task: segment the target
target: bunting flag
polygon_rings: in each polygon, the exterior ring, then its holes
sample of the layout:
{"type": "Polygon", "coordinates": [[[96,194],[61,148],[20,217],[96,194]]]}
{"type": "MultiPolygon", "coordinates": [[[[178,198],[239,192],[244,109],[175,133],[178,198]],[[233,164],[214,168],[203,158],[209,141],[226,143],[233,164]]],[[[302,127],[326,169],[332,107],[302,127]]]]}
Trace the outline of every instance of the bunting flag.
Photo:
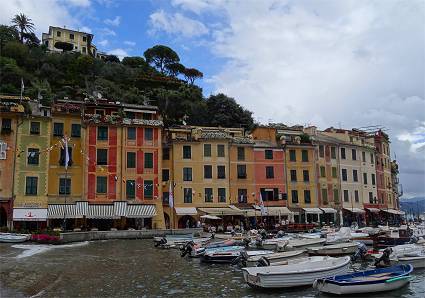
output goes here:
{"type": "Polygon", "coordinates": [[[171,181],[169,183],[169,204],[170,208],[173,208],[174,204],[173,191],[173,189],[171,181]]]}
{"type": "Polygon", "coordinates": [[[261,214],[262,216],[267,215],[266,208],[265,210],[264,203],[262,197],[261,191],[260,193],[260,198],[259,196],[260,204],[261,214]]]}
{"type": "Polygon", "coordinates": [[[65,153],[65,169],[67,170],[69,162],[69,157],[68,144],[68,140],[66,136],[65,136],[63,141],[64,143],[65,149],[64,147],[65,153]]]}

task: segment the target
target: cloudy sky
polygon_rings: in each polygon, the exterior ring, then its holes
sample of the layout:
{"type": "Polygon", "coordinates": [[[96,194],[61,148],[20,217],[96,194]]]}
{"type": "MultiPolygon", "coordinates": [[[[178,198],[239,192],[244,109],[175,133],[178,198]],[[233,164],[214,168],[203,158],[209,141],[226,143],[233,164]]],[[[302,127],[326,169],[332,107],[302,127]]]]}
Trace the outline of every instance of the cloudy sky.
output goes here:
{"type": "Polygon", "coordinates": [[[391,138],[392,157],[396,157],[400,164],[400,179],[405,191],[405,197],[425,196],[425,2],[421,0],[349,1],[329,0],[325,1],[209,0],[132,1],[92,0],[10,0],[2,2],[0,13],[0,23],[5,24],[18,12],[23,12],[32,18],[37,28],[37,33],[47,32],[49,25],[64,26],[94,33],[98,49],[121,56],[141,56],[146,49],[156,44],[168,45],[177,51],[186,66],[195,67],[204,72],[204,79],[201,83],[205,95],[224,91],[253,112],[256,120],[263,123],[280,122],[291,124],[313,124],[322,129],[330,126],[348,128],[376,125],[384,127],[391,138]]]}

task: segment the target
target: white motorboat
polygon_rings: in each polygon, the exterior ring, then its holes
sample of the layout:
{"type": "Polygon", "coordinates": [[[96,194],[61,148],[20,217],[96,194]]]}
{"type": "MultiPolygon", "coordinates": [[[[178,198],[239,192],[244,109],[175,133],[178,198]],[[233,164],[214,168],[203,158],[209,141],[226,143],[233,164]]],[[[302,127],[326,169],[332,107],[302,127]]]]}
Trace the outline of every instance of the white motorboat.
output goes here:
{"type": "Polygon", "coordinates": [[[304,258],[303,261],[296,262],[292,260],[291,264],[285,265],[261,267],[250,267],[242,268],[244,279],[250,286],[262,288],[287,288],[291,287],[312,285],[314,281],[318,278],[343,274],[347,273],[349,269],[350,257],[346,256],[346,257],[337,258],[329,257],[318,257],[304,258]]]}
{"type": "Polygon", "coordinates": [[[351,242],[347,242],[345,243],[340,243],[336,244],[317,247],[309,247],[307,248],[307,252],[312,255],[327,255],[331,256],[340,255],[354,254],[357,250],[358,248],[358,244],[356,243],[351,242]]]}
{"type": "Polygon", "coordinates": [[[304,249],[308,247],[314,247],[318,246],[323,245],[325,244],[326,240],[325,238],[319,238],[317,239],[296,239],[288,240],[286,245],[278,248],[279,251],[296,250],[304,249]]]}
{"type": "Polygon", "coordinates": [[[299,258],[306,254],[304,250],[297,250],[295,251],[290,251],[275,253],[259,256],[253,256],[247,257],[245,261],[246,267],[252,267],[257,266],[258,262],[264,262],[271,265],[278,262],[286,261],[290,259],[299,258]]]}
{"type": "Polygon", "coordinates": [[[175,237],[154,237],[154,243],[155,247],[166,248],[179,248],[189,242],[193,242],[194,244],[198,244],[203,245],[207,244],[211,239],[206,237],[202,238],[193,238],[181,237],[183,238],[175,237]]]}
{"type": "Polygon", "coordinates": [[[5,233],[0,233],[0,242],[13,243],[19,243],[24,242],[30,239],[31,235],[29,234],[23,234],[5,233]]]}
{"type": "Polygon", "coordinates": [[[286,237],[285,239],[284,237],[282,238],[278,238],[266,239],[261,242],[261,246],[263,249],[272,250],[277,250],[278,248],[286,245],[288,241],[286,237]]]}

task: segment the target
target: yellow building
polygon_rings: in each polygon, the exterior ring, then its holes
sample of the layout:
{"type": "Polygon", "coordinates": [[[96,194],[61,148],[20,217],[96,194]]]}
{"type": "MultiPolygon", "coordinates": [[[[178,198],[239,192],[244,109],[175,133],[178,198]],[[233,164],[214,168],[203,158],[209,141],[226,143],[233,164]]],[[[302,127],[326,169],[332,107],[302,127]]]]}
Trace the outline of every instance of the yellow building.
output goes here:
{"type": "Polygon", "coordinates": [[[95,57],[97,57],[97,51],[96,46],[92,43],[94,35],[89,33],[59,27],[49,26],[49,33],[42,33],[42,42],[49,50],[54,51],[62,52],[65,44],[70,48],[70,51],[77,52],[95,57]]]}

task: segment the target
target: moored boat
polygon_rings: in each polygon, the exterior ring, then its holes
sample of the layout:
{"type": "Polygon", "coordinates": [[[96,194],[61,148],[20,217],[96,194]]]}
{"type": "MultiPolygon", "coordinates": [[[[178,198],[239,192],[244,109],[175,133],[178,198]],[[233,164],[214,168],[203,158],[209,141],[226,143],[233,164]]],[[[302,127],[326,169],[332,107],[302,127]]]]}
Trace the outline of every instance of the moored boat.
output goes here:
{"type": "Polygon", "coordinates": [[[321,292],[339,295],[357,294],[366,293],[374,293],[394,290],[402,287],[409,283],[410,279],[409,274],[413,271],[413,266],[409,265],[402,265],[385,268],[364,271],[324,278],[319,278],[314,282],[313,287],[321,292]]]}
{"type": "Polygon", "coordinates": [[[11,243],[19,243],[24,242],[30,239],[31,235],[27,234],[23,234],[7,233],[0,233],[0,242],[11,243]]]}
{"type": "Polygon", "coordinates": [[[303,249],[309,247],[313,247],[317,246],[324,245],[326,241],[327,240],[323,238],[320,238],[316,239],[296,239],[288,240],[287,244],[283,247],[282,246],[281,250],[296,250],[303,249]]]}
{"type": "Polygon", "coordinates": [[[331,256],[340,255],[354,254],[358,249],[358,243],[348,242],[346,243],[341,243],[330,245],[315,247],[306,247],[308,254],[315,255],[327,255],[331,256]]]}
{"type": "Polygon", "coordinates": [[[288,264],[287,265],[260,267],[250,267],[242,268],[244,279],[247,284],[253,287],[266,288],[284,288],[300,286],[312,285],[316,279],[325,276],[332,276],[347,273],[351,259],[347,256],[339,258],[327,257],[319,257],[321,260],[309,258],[304,262],[288,264]]]}
{"type": "Polygon", "coordinates": [[[304,250],[297,250],[295,251],[290,251],[275,253],[265,255],[261,256],[252,256],[246,257],[245,263],[246,267],[252,267],[257,266],[257,265],[261,258],[262,262],[264,262],[264,259],[267,264],[271,264],[288,260],[290,259],[302,257],[302,256],[306,254],[304,250]]]}
{"type": "Polygon", "coordinates": [[[237,246],[233,247],[227,247],[213,248],[209,250],[206,250],[202,256],[201,255],[201,260],[202,262],[211,263],[231,263],[235,261],[236,259],[240,257],[241,253],[244,249],[245,248],[240,246],[237,246]]]}

